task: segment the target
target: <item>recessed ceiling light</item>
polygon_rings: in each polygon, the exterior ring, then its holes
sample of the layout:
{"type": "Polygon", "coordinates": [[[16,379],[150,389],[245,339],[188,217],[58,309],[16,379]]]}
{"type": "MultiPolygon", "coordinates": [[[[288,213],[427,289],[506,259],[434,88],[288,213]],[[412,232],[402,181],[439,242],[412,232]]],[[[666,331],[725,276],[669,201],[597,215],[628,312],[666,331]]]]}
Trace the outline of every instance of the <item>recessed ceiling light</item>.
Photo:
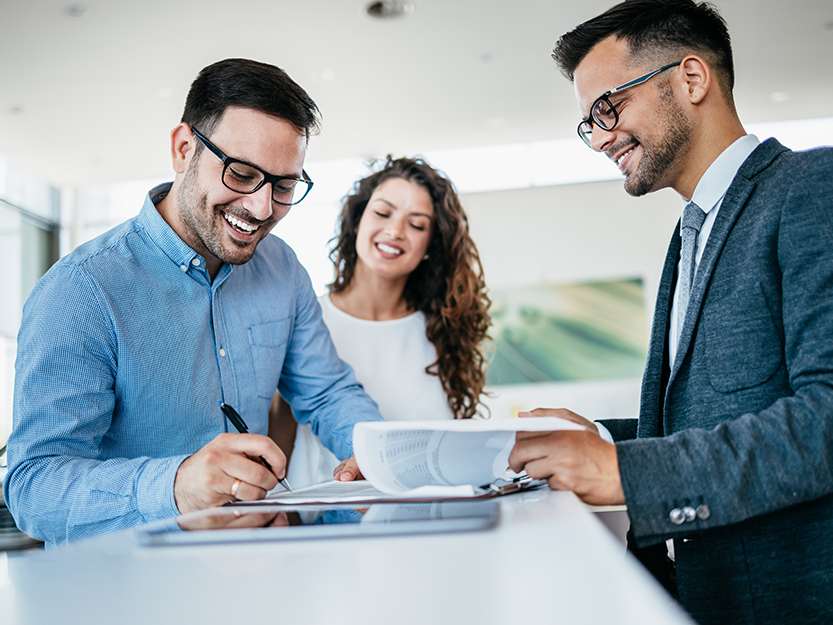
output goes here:
{"type": "Polygon", "coordinates": [[[790,98],[790,93],[786,91],[775,92],[771,93],[770,98],[772,102],[778,103],[788,101],[790,98]]]}
{"type": "Polygon", "coordinates": [[[366,5],[365,11],[369,16],[380,19],[388,19],[400,17],[412,14],[414,11],[414,3],[400,0],[380,0],[366,5]]]}
{"type": "Polygon", "coordinates": [[[71,4],[66,7],[65,11],[68,16],[79,18],[85,16],[88,10],[87,6],[83,4],[71,4]]]}

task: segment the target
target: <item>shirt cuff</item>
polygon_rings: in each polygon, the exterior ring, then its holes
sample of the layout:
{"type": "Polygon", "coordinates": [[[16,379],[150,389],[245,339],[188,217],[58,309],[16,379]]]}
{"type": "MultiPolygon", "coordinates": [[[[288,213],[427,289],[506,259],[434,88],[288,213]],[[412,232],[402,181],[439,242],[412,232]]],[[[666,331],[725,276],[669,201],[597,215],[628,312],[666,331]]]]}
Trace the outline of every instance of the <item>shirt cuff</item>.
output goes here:
{"type": "Polygon", "coordinates": [[[597,421],[593,421],[594,425],[595,425],[599,432],[600,437],[607,442],[614,443],[613,438],[608,429],[601,423],[597,421]]]}
{"type": "Polygon", "coordinates": [[[173,517],[180,514],[176,504],[174,493],[174,483],[179,466],[189,455],[183,455],[157,459],[150,459],[145,466],[139,477],[137,487],[137,506],[140,514],[145,522],[152,522],[173,517]]]}

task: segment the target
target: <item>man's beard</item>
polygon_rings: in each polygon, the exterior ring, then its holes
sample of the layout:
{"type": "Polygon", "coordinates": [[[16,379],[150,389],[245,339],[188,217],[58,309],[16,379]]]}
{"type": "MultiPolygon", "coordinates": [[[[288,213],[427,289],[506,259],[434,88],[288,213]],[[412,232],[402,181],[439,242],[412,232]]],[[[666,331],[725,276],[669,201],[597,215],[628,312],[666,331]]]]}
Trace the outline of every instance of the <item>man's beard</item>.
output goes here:
{"type": "Polygon", "coordinates": [[[626,177],[624,187],[628,194],[637,197],[659,189],[661,183],[672,167],[679,167],[688,157],[693,129],[693,124],[673,97],[670,86],[660,91],[663,104],[662,114],[662,123],[657,129],[663,133],[656,146],[647,145],[633,137],[629,138],[642,146],[642,155],[636,171],[626,177]]]}
{"type": "Polygon", "coordinates": [[[207,194],[201,192],[199,185],[198,166],[198,154],[190,162],[177,193],[177,201],[181,219],[189,239],[186,243],[198,252],[202,248],[224,263],[240,265],[248,262],[254,254],[258,240],[247,244],[230,238],[231,242],[239,248],[239,254],[231,255],[222,247],[222,224],[218,225],[218,219],[225,219],[222,214],[229,205],[217,205],[212,207],[208,205],[207,194]]]}

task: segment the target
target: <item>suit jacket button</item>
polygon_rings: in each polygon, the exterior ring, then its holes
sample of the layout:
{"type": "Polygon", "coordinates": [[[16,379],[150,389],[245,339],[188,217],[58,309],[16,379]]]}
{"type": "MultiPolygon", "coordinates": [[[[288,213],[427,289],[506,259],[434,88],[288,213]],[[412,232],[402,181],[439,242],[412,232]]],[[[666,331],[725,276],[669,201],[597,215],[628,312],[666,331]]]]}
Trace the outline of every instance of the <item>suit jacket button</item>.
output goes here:
{"type": "Polygon", "coordinates": [[[682,510],[683,515],[686,522],[690,522],[696,519],[696,512],[694,508],[690,506],[685,506],[682,510]]]}
{"type": "Polygon", "coordinates": [[[696,511],[696,517],[702,520],[707,520],[710,516],[710,509],[706,504],[702,504],[697,506],[696,511]]]}
{"type": "Polygon", "coordinates": [[[685,516],[684,511],[678,508],[674,508],[669,514],[669,519],[672,523],[676,525],[680,525],[685,522],[685,516]]]}

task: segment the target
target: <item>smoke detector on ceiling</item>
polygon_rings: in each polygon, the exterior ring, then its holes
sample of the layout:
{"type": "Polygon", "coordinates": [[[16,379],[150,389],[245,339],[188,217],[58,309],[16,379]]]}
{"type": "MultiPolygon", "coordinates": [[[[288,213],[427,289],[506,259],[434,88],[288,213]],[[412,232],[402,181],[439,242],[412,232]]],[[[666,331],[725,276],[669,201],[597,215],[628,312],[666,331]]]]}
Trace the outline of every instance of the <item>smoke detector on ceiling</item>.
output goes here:
{"type": "Polygon", "coordinates": [[[414,11],[414,5],[412,2],[397,0],[380,0],[371,3],[366,6],[365,11],[370,16],[379,19],[389,19],[411,15],[414,11]]]}

